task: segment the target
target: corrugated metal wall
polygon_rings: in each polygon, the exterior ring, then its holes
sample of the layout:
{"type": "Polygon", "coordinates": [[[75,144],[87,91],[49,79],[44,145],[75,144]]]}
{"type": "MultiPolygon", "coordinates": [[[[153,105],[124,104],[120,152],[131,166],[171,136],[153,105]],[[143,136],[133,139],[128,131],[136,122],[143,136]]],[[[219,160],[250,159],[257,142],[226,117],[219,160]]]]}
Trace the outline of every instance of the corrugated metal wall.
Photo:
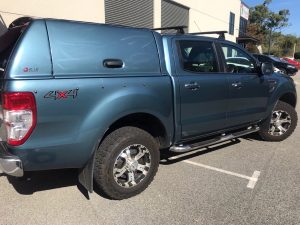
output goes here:
{"type": "Polygon", "coordinates": [[[116,24],[128,26],[138,27],[153,28],[154,18],[154,4],[153,0],[132,0],[128,1],[122,0],[105,0],[105,23],[112,24],[116,24]]]}
{"type": "MultiPolygon", "coordinates": [[[[185,25],[188,26],[189,24],[189,8],[179,4],[172,1],[166,0],[162,0],[161,3],[161,21],[162,27],[177,26],[185,25]]],[[[186,33],[188,30],[189,29],[185,29],[186,33]]]]}

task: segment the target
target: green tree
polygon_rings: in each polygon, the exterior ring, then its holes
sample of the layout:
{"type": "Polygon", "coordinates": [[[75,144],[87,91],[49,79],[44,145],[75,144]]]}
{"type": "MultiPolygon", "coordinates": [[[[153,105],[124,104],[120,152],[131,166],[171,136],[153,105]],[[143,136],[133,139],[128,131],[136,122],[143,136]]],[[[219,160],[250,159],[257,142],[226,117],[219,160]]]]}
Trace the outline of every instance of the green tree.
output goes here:
{"type": "Polygon", "coordinates": [[[283,56],[292,56],[294,53],[294,46],[297,42],[297,37],[293,35],[285,35],[284,37],[283,35],[282,41],[280,43],[280,48],[281,46],[283,56]]]}
{"type": "Polygon", "coordinates": [[[271,4],[272,0],[265,0],[263,4],[258,5],[253,8],[250,9],[250,16],[249,18],[250,24],[256,24],[258,27],[258,32],[266,36],[268,36],[268,54],[270,54],[270,51],[272,43],[272,35],[275,31],[279,31],[284,27],[288,26],[288,22],[289,10],[285,9],[281,10],[277,12],[274,12],[269,9],[269,5],[271,4]]]}
{"type": "MultiPolygon", "coordinates": [[[[251,37],[253,37],[257,39],[259,43],[260,44],[264,43],[264,36],[260,29],[259,25],[253,23],[249,23],[247,26],[247,30],[246,34],[251,37]]],[[[259,51],[256,44],[258,43],[250,42],[245,45],[247,46],[245,46],[248,51],[252,53],[259,53],[259,51]]]]}

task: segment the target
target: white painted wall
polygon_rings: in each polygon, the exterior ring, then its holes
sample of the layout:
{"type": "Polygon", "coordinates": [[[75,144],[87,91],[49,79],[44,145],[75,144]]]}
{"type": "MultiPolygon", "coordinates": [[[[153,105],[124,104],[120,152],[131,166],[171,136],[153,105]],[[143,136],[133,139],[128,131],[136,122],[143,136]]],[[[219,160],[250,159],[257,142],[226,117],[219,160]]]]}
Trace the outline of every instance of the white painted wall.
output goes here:
{"type": "Polygon", "coordinates": [[[241,0],[174,0],[177,2],[186,6],[190,7],[189,28],[189,32],[199,32],[220,30],[224,30],[229,31],[229,22],[230,12],[233,12],[235,15],[235,31],[233,35],[226,34],[226,39],[230,40],[235,42],[239,34],[239,27],[241,0]]]}
{"type": "MultiPolygon", "coordinates": [[[[22,16],[26,16],[48,18],[55,18],[75,20],[104,23],[105,19],[104,8],[104,0],[40,0],[0,0],[0,14],[4,21],[7,27],[13,20],[22,16]]],[[[1,24],[1,17],[0,22],[1,24]]],[[[1,35],[1,29],[0,32],[1,35]]]]}
{"type": "MultiPolygon", "coordinates": [[[[1,16],[7,26],[15,19],[22,16],[27,16],[49,18],[57,18],[104,23],[105,19],[104,0],[54,0],[0,0],[0,24],[1,26],[1,16]]],[[[234,36],[227,34],[225,38],[232,41],[236,41],[236,37],[238,36],[239,20],[240,16],[240,0],[175,0],[176,2],[188,6],[190,10],[189,32],[209,31],[216,30],[229,30],[229,17],[230,11],[235,13],[235,32],[234,36]]],[[[154,0],[154,27],[161,27],[161,0],[154,0]]],[[[0,35],[4,32],[0,25],[0,35]]]]}

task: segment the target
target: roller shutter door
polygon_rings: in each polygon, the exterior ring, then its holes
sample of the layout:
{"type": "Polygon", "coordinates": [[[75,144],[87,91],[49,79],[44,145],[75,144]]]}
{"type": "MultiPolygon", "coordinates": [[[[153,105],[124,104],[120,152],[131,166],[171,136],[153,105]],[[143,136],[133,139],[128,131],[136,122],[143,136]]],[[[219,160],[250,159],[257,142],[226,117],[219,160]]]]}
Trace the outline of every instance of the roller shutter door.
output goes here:
{"type": "Polygon", "coordinates": [[[116,24],[120,25],[138,27],[153,28],[154,4],[153,0],[133,0],[129,1],[119,0],[105,0],[105,22],[109,24],[116,24]]]}
{"type": "MultiPolygon", "coordinates": [[[[167,0],[162,0],[161,4],[161,14],[162,12],[161,21],[162,27],[176,26],[180,26],[183,25],[188,26],[189,24],[189,8],[173,1],[167,0]]],[[[189,30],[185,29],[186,32],[189,30]]]]}

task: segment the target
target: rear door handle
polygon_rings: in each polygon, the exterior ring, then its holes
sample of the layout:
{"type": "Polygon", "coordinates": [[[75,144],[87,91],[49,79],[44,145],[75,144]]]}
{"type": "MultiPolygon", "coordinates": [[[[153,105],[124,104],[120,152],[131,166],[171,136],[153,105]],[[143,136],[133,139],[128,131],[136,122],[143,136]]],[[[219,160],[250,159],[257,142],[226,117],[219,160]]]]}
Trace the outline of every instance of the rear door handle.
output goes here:
{"type": "Polygon", "coordinates": [[[194,91],[195,90],[199,90],[200,89],[200,85],[196,82],[191,82],[189,83],[184,85],[185,88],[190,89],[194,91]]]}
{"type": "Polygon", "coordinates": [[[241,82],[233,82],[232,85],[232,87],[239,89],[243,87],[241,86],[243,86],[241,82]]]}

